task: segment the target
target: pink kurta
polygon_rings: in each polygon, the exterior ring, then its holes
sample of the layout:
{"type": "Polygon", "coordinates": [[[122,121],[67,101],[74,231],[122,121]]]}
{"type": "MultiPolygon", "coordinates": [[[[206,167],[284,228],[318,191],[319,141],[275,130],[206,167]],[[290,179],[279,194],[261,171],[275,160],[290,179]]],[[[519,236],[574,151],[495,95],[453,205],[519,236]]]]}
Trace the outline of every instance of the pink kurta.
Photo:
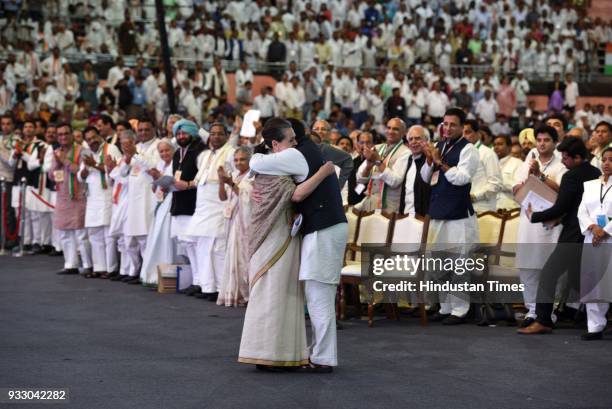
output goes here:
{"type": "MultiPolygon", "coordinates": [[[[54,228],[61,230],[68,230],[83,229],[84,227],[86,204],[85,184],[78,182],[77,178],[74,178],[75,196],[73,199],[70,193],[70,181],[73,175],[69,169],[70,161],[66,158],[63,167],[59,167],[54,156],[53,161],[53,171],[49,172],[52,180],[56,180],[54,171],[63,170],[64,182],[57,182],[56,187],[57,193],[55,207],[54,228]]],[[[79,164],[81,160],[82,152],[80,148],[75,162],[79,164]]],[[[72,152],[71,150],[67,157],[71,159],[72,152]]]]}
{"type": "Polygon", "coordinates": [[[501,85],[497,92],[497,101],[499,108],[499,113],[504,114],[507,118],[511,118],[516,105],[516,93],[513,87],[509,85],[501,85]]]}

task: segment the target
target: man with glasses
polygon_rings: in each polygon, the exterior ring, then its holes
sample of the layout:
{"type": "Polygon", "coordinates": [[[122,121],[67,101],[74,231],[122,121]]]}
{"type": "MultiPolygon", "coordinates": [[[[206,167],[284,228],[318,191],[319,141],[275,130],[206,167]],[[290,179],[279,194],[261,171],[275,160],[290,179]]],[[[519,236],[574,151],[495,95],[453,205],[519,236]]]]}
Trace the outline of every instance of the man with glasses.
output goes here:
{"type": "Polygon", "coordinates": [[[374,148],[373,135],[369,132],[365,132],[355,131],[360,132],[357,137],[355,151],[359,153],[353,160],[353,168],[348,180],[348,205],[354,205],[362,201],[365,197],[365,189],[363,188],[357,189],[357,172],[361,165],[366,160],[363,154],[364,146],[371,150],[374,148]]]}
{"type": "Polygon", "coordinates": [[[389,212],[398,212],[400,204],[400,198],[402,191],[401,178],[396,178],[393,171],[399,159],[408,154],[409,150],[404,143],[403,138],[406,133],[406,126],[403,120],[396,118],[388,120],[386,131],[386,142],[378,145],[373,149],[364,146],[363,153],[365,160],[358,169],[356,179],[359,184],[356,189],[366,193],[363,201],[356,206],[361,210],[368,211],[379,209],[389,212]]]}
{"type": "Polygon", "coordinates": [[[425,160],[423,153],[423,149],[429,142],[429,132],[423,127],[419,125],[415,125],[409,128],[406,139],[407,138],[409,153],[398,159],[394,168],[389,170],[389,179],[394,180],[392,184],[400,183],[401,191],[399,209],[399,213],[404,214],[408,214],[413,217],[417,214],[421,216],[427,215],[430,201],[431,187],[421,177],[420,172],[425,160]]]}

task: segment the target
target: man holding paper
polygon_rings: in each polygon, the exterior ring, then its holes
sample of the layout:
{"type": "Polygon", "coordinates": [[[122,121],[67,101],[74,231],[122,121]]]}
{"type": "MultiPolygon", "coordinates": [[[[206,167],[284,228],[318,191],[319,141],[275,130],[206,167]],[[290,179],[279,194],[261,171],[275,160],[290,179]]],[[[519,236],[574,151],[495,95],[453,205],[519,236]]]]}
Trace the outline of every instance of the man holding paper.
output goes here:
{"type": "Polygon", "coordinates": [[[551,318],[557,281],[567,270],[570,295],[578,299],[580,295],[579,289],[581,254],[584,237],[581,231],[577,215],[584,190],[584,183],[599,177],[602,172],[588,163],[588,152],[582,140],[575,138],[571,138],[563,141],[557,148],[562,154],[562,162],[569,170],[562,178],[557,199],[553,206],[546,210],[539,212],[533,212],[529,203],[527,206],[526,215],[532,223],[560,220],[563,227],[556,247],[542,268],[537,294],[536,321],[526,327],[519,329],[518,333],[526,335],[552,333],[553,322],[551,318]]]}
{"type": "MultiPolygon", "coordinates": [[[[528,202],[522,201],[517,238],[517,247],[515,267],[519,269],[521,281],[524,285],[523,295],[525,306],[528,310],[521,327],[527,327],[536,320],[535,302],[539,280],[540,272],[545,262],[552,252],[553,244],[557,242],[561,230],[560,226],[550,228],[541,223],[531,223],[526,216],[528,202]]],[[[532,151],[524,162],[522,167],[517,171],[517,182],[513,189],[516,194],[531,174],[538,178],[549,187],[556,191],[563,175],[567,170],[559,157],[554,153],[558,135],[555,129],[549,126],[543,126],[536,131],[536,151],[532,151]]],[[[548,203],[549,208],[553,203],[548,203]]]]}

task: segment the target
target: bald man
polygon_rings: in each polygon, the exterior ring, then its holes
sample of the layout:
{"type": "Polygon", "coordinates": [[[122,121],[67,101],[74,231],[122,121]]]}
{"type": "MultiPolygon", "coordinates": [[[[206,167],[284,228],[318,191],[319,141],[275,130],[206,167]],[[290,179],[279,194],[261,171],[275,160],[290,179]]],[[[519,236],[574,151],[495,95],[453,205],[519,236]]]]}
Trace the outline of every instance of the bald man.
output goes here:
{"type": "Polygon", "coordinates": [[[400,118],[392,118],[387,122],[385,143],[377,145],[372,149],[364,146],[364,161],[357,172],[357,185],[356,189],[366,193],[364,200],[355,206],[360,210],[369,211],[379,209],[389,212],[395,212],[399,210],[402,191],[402,179],[395,177],[394,169],[398,160],[409,153],[409,149],[404,143],[403,138],[406,133],[406,124],[400,118]]]}

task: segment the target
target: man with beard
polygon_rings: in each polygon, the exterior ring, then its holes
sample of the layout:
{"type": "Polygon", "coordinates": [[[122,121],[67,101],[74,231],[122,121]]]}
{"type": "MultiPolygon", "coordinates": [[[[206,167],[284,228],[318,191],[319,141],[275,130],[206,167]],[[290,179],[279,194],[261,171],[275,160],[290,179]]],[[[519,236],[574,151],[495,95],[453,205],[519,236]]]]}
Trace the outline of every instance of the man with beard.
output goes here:
{"type": "Polygon", "coordinates": [[[86,205],[85,186],[77,180],[77,175],[83,155],[82,147],[74,142],[70,125],[64,123],[57,126],[57,136],[60,147],[54,150],[50,176],[56,184],[57,190],[57,196],[56,200],[54,226],[58,231],[64,254],[64,269],[57,274],[78,274],[80,252],[84,273],[89,273],[91,268],[90,249],[84,224],[86,205]]]}
{"type": "MultiPolygon", "coordinates": [[[[172,216],[171,229],[171,236],[177,240],[179,252],[183,252],[189,260],[192,271],[192,280],[196,277],[194,272],[197,268],[196,243],[186,232],[195,210],[197,193],[195,189],[191,189],[194,184],[194,179],[198,171],[198,159],[201,153],[206,149],[206,145],[202,142],[198,135],[198,126],[193,122],[182,118],[173,125],[173,134],[179,147],[174,155],[172,164],[176,190],[173,194],[170,212],[172,216]]],[[[202,287],[192,281],[192,285],[182,292],[188,295],[201,293],[202,287]]]]}
{"type": "Polygon", "coordinates": [[[206,299],[212,302],[216,302],[220,288],[224,269],[225,231],[224,204],[219,198],[219,184],[218,171],[221,166],[227,174],[233,171],[233,156],[235,149],[228,141],[227,131],[222,123],[213,123],[209,129],[208,150],[204,150],[199,156],[198,171],[192,182],[179,181],[176,185],[177,189],[196,189],[196,198],[195,209],[184,234],[190,236],[189,240],[195,242],[195,264],[192,268],[193,280],[193,285],[201,288],[201,292],[197,294],[197,287],[192,290],[198,298],[206,299]]]}

